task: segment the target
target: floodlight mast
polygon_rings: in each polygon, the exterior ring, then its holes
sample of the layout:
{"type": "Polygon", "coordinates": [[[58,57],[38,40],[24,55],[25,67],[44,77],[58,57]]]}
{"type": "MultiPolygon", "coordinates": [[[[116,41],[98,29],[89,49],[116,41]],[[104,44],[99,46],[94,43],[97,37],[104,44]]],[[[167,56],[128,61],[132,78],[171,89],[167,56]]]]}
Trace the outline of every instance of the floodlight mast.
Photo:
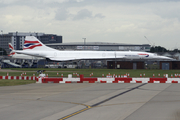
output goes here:
{"type": "Polygon", "coordinates": [[[153,48],[155,46],[155,44],[152,44],[149,39],[145,36],[144,36],[147,41],[148,41],[153,48]]]}
{"type": "Polygon", "coordinates": [[[81,38],[84,39],[84,48],[85,50],[86,39],[87,38],[81,38]]]}

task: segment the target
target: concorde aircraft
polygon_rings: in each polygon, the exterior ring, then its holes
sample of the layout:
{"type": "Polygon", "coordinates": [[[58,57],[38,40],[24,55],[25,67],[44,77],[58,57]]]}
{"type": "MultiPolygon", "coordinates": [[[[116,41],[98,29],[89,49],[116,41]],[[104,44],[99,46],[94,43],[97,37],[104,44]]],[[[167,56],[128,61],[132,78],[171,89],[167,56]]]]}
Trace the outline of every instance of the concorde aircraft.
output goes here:
{"type": "Polygon", "coordinates": [[[33,56],[23,54],[19,54],[14,52],[14,48],[11,43],[7,44],[9,45],[10,54],[7,56],[11,56],[12,58],[19,59],[33,60],[36,60],[43,59],[45,58],[33,56]]]}
{"type": "Polygon", "coordinates": [[[64,61],[83,60],[93,60],[116,59],[116,60],[121,59],[145,59],[143,60],[150,59],[162,59],[171,60],[173,59],[168,57],[162,56],[158,56],[157,54],[145,52],[129,51],[60,51],[49,47],[45,45],[35,37],[33,36],[26,36],[23,50],[16,50],[12,51],[21,54],[29,55],[33,56],[46,58],[47,60],[56,61],[64,61]]]}

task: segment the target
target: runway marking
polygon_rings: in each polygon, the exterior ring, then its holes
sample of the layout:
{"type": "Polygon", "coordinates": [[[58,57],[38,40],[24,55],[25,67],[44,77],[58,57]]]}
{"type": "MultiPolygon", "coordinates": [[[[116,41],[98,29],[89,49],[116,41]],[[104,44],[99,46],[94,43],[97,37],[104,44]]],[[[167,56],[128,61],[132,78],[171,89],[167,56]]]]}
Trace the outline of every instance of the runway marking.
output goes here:
{"type": "Polygon", "coordinates": [[[64,120],[76,115],[88,110],[94,107],[97,107],[101,104],[115,98],[126,93],[131,91],[135,89],[139,89],[138,88],[145,85],[146,84],[148,83],[145,83],[140,85],[136,87],[135,87],[123,92],[113,96],[109,98],[95,104],[90,106],[89,105],[81,104],[86,106],[86,108],[80,110],[66,116],[62,118],[58,119],[59,120],[64,120]]]}
{"type": "Polygon", "coordinates": [[[82,109],[78,111],[66,116],[60,119],[57,120],[64,120],[71,117],[81,113],[82,112],[86,111],[87,110],[93,108],[91,106],[87,105],[86,104],[87,108],[82,109]]]}

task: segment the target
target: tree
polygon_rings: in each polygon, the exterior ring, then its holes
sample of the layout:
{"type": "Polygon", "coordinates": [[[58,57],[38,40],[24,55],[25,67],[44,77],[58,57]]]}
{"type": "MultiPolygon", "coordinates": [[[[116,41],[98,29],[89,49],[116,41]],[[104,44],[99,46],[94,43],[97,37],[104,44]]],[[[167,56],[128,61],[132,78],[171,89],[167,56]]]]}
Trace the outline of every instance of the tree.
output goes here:
{"type": "Polygon", "coordinates": [[[0,56],[5,55],[7,55],[6,49],[5,51],[3,48],[0,48],[0,52],[1,50],[0,55],[0,56]],[[2,51],[3,51],[3,52],[2,53],[2,51]]]}
{"type": "Polygon", "coordinates": [[[150,52],[154,53],[155,52],[167,52],[169,51],[165,48],[160,46],[154,46],[156,47],[151,47],[150,52]]]}
{"type": "Polygon", "coordinates": [[[180,50],[176,49],[172,50],[172,52],[180,52],[180,50]]]}
{"type": "Polygon", "coordinates": [[[154,46],[156,47],[151,47],[150,50],[150,52],[154,53],[155,52],[179,52],[180,54],[180,50],[177,49],[177,48],[173,50],[167,50],[166,48],[159,46],[154,46]]]}

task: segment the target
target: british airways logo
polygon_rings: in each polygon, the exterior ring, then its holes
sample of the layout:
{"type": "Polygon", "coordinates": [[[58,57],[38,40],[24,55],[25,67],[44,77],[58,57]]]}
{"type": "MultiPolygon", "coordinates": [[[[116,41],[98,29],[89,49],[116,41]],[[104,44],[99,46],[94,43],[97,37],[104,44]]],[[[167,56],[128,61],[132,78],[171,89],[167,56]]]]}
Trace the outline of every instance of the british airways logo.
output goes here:
{"type": "Polygon", "coordinates": [[[13,49],[13,48],[10,44],[9,47],[10,51],[14,50],[13,49]]]}
{"type": "Polygon", "coordinates": [[[146,57],[149,57],[149,54],[139,54],[137,55],[142,55],[146,57]]]}
{"type": "Polygon", "coordinates": [[[27,41],[27,39],[24,43],[24,47],[23,50],[28,49],[32,49],[39,46],[43,46],[42,45],[39,41],[27,41]]]}
{"type": "Polygon", "coordinates": [[[8,55],[9,56],[11,56],[15,54],[15,52],[13,52],[8,55]]]}

